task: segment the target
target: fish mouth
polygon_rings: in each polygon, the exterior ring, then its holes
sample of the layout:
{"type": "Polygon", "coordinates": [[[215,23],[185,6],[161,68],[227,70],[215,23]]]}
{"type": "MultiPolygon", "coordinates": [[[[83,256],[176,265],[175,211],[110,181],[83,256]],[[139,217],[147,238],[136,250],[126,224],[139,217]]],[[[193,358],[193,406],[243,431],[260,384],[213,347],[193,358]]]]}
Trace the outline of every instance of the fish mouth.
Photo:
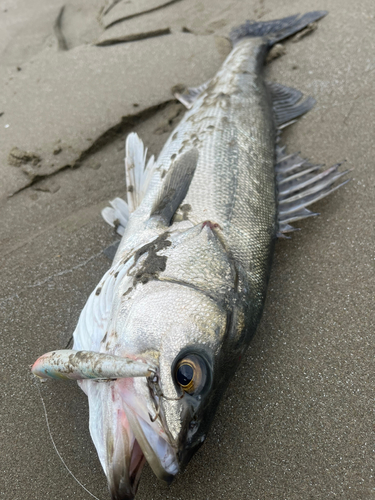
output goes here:
{"type": "Polygon", "coordinates": [[[124,459],[124,456],[121,456],[121,451],[118,446],[115,453],[110,464],[108,462],[107,473],[108,486],[111,494],[112,500],[132,500],[134,497],[137,491],[143,467],[146,461],[138,442],[134,440],[130,451],[129,460],[124,459]]]}
{"type": "Polygon", "coordinates": [[[145,459],[149,464],[156,476],[163,481],[169,483],[173,480],[179,469],[175,450],[167,440],[165,436],[160,436],[160,425],[156,424],[159,429],[154,427],[150,419],[148,422],[138,415],[128,406],[126,412],[130,426],[135,436],[136,442],[142,452],[145,459]]]}
{"type": "Polygon", "coordinates": [[[90,413],[90,432],[96,448],[102,466],[107,477],[109,490],[113,500],[132,500],[136,494],[144,465],[147,461],[157,477],[163,481],[170,483],[179,470],[176,450],[160,418],[152,421],[149,414],[155,406],[146,381],[124,379],[107,383],[99,384],[92,381],[83,381],[80,385],[89,397],[90,413]]]}

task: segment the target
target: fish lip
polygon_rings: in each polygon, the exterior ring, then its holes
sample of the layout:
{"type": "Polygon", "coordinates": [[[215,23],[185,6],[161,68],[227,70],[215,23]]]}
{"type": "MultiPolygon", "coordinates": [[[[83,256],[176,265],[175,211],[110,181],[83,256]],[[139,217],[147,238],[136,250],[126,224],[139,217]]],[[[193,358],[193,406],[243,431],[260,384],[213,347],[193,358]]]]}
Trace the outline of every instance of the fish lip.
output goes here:
{"type": "MultiPolygon", "coordinates": [[[[141,449],[144,456],[154,473],[159,479],[168,484],[172,482],[179,469],[177,455],[175,448],[168,440],[155,430],[153,426],[126,403],[124,403],[124,409],[128,419],[131,428],[137,442],[141,449]],[[156,448],[162,453],[164,452],[163,458],[157,453],[156,448]],[[151,437],[152,442],[149,441],[151,437]]],[[[162,426],[164,431],[164,426],[162,426]]]]}

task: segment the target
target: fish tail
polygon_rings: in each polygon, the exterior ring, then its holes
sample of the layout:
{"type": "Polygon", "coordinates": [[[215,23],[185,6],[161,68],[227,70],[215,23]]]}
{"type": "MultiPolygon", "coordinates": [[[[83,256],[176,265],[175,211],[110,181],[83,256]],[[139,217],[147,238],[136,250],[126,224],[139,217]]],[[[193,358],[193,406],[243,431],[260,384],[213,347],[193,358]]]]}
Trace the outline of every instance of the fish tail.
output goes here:
{"type": "Polygon", "coordinates": [[[295,34],[314,22],[327,15],[328,11],[313,11],[302,15],[298,14],[280,19],[269,21],[249,21],[231,30],[230,36],[233,46],[243,39],[246,38],[251,38],[260,37],[265,39],[269,49],[275,44],[295,34]]]}

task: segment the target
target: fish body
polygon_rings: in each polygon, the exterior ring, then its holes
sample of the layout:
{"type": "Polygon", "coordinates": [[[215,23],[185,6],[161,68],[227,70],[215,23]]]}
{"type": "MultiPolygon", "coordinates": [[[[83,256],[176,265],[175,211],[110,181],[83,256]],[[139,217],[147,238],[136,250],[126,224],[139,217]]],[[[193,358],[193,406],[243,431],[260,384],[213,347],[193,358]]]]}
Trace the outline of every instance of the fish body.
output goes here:
{"type": "MultiPolygon", "coordinates": [[[[262,67],[269,47],[323,16],[325,11],[265,23],[247,23],[232,33],[234,48],[213,80],[179,98],[191,107],[165,145],[156,161],[152,158],[146,163],[146,150],[134,133],[127,138],[126,159],[128,203],[116,198],[103,215],[123,236],[112,265],[88,300],[74,333],[74,351],[88,351],[98,358],[98,366],[108,366],[108,355],[129,359],[122,373],[140,373],[140,376],[108,374],[105,380],[94,381],[80,371],[82,354],[74,365],[74,376],[88,396],[90,409],[90,431],[107,478],[113,500],[134,498],[143,464],[146,460],[159,478],[169,482],[203,443],[222,395],[253,335],[261,317],[276,238],[291,230],[290,222],[313,215],[306,207],[335,189],[334,184],[341,175],[335,166],[322,173],[296,155],[287,156],[276,144],[280,126],[311,108],[312,100],[299,103],[301,94],[294,89],[265,83],[262,67]]],[[[44,357],[37,375],[51,370],[44,357]]],[[[85,363],[85,369],[93,379],[94,371],[85,363]]]]}
{"type": "MultiPolygon", "coordinates": [[[[184,117],[165,145],[157,161],[156,172],[146,197],[134,217],[137,221],[148,222],[154,201],[163,182],[163,177],[181,155],[196,148],[199,153],[195,172],[184,200],[174,217],[174,222],[184,218],[183,209],[187,211],[186,219],[193,226],[209,221],[218,225],[214,232],[223,244],[227,255],[247,285],[241,292],[241,297],[252,310],[247,316],[246,327],[251,337],[257,325],[263,304],[277,228],[277,208],[275,170],[275,153],[276,131],[271,98],[262,74],[265,51],[263,40],[258,38],[244,38],[232,51],[218,73],[184,117]]],[[[134,244],[128,236],[143,233],[142,223],[136,230],[130,220],[117,259],[134,244]]],[[[204,273],[205,261],[199,261],[200,271],[204,273]]],[[[236,286],[228,281],[228,285],[233,291],[236,286]]],[[[174,228],[179,229],[177,221],[174,228]]]]}
{"type": "MultiPolygon", "coordinates": [[[[261,40],[248,38],[241,42],[229,56],[221,70],[185,116],[164,147],[154,167],[154,174],[145,197],[128,222],[113,265],[128,266],[127,271],[118,283],[112,306],[112,316],[105,341],[92,346],[75,334],[74,350],[86,348],[118,355],[149,357],[159,365],[159,383],[161,391],[169,398],[180,398],[180,389],[174,381],[173,365],[182,357],[193,354],[200,356],[208,366],[210,382],[198,395],[186,393],[180,401],[161,400],[163,416],[152,424],[146,413],[154,414],[155,408],[151,398],[142,413],[142,424],[153,425],[156,432],[167,429],[174,469],[160,475],[166,479],[187,462],[194,451],[203,443],[218,403],[259,321],[263,305],[276,233],[275,132],[271,100],[259,71],[262,48],[261,40]],[[178,159],[197,151],[192,161],[196,161],[195,169],[184,200],[168,225],[152,212],[170,169],[181,169],[178,159]],[[158,428],[163,419],[164,425],[158,428]]],[[[148,388],[146,379],[133,379],[133,384],[124,379],[106,384],[102,392],[110,393],[112,385],[123,406],[129,397],[121,386],[126,383],[135,401],[145,400],[148,388]]],[[[117,429],[108,442],[116,441],[117,429]]],[[[95,394],[92,398],[95,406],[99,397],[95,394]]],[[[82,386],[89,386],[93,382],[83,381],[82,386]]],[[[104,439],[101,432],[95,439],[104,439]]],[[[135,402],[135,413],[140,415],[135,402]]]]}

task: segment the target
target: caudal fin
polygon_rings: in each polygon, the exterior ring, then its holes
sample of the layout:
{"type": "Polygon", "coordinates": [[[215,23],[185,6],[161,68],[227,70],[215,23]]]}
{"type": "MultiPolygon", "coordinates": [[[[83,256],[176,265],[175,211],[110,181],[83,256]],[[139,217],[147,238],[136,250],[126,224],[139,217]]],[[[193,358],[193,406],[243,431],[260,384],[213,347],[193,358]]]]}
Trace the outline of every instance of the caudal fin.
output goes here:
{"type": "Polygon", "coordinates": [[[231,31],[230,36],[233,46],[237,44],[241,39],[249,37],[261,37],[267,40],[269,47],[271,47],[276,43],[289,37],[300,31],[310,24],[318,20],[327,15],[328,11],[312,11],[301,16],[300,14],[295,15],[280,19],[269,21],[259,22],[249,21],[235,28],[231,31]]]}

